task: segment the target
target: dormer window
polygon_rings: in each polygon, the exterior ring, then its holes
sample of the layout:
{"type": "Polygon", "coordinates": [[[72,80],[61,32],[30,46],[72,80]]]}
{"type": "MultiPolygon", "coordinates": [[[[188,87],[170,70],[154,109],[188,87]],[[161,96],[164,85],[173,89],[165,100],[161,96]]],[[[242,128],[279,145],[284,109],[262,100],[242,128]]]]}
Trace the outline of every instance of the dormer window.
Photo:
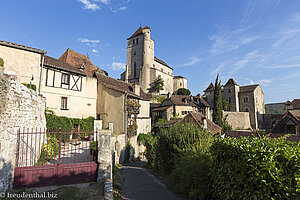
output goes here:
{"type": "Polygon", "coordinates": [[[85,65],[83,63],[79,69],[83,71],[85,69],[85,65]]]}

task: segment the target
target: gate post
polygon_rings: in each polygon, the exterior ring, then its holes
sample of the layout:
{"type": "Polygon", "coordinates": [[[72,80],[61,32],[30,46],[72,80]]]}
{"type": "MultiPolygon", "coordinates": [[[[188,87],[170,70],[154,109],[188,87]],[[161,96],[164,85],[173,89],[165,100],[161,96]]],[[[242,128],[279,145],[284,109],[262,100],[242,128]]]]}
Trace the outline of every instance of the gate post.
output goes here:
{"type": "Polygon", "coordinates": [[[104,182],[105,184],[105,188],[104,190],[105,196],[107,195],[112,197],[112,159],[111,138],[111,130],[100,130],[98,133],[98,155],[99,167],[97,181],[99,183],[104,182]]]}
{"type": "Polygon", "coordinates": [[[58,159],[58,166],[60,164],[61,158],[61,128],[59,128],[59,146],[58,159]]]}

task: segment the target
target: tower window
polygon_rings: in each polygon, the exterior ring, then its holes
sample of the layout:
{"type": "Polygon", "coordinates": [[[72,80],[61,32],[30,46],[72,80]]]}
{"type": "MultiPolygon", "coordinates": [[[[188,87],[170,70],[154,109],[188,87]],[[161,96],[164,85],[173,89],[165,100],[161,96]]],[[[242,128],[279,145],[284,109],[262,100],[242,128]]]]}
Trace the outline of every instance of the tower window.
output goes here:
{"type": "Polygon", "coordinates": [[[228,101],[230,104],[231,102],[231,98],[229,96],[228,101]]]}
{"type": "Polygon", "coordinates": [[[248,97],[244,97],[243,101],[244,99],[244,103],[248,103],[249,101],[248,97]]]}
{"type": "Polygon", "coordinates": [[[134,78],[138,77],[137,76],[137,70],[136,61],[134,64],[134,78]]]}
{"type": "Polygon", "coordinates": [[[229,93],[231,93],[231,90],[229,89],[226,91],[229,93]]]}

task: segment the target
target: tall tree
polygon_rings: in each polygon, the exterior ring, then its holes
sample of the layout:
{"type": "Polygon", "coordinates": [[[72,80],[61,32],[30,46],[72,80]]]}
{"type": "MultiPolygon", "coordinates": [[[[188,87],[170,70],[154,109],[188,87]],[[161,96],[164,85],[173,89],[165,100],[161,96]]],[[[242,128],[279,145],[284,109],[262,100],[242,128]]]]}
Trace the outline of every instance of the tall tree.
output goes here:
{"type": "Polygon", "coordinates": [[[160,75],[154,80],[152,88],[155,92],[159,92],[159,91],[164,89],[164,81],[161,77],[160,75]]]}
{"type": "Polygon", "coordinates": [[[213,118],[213,122],[222,127],[223,125],[223,105],[221,93],[221,81],[219,81],[219,74],[218,74],[215,82],[214,97],[214,101],[213,118]]]}

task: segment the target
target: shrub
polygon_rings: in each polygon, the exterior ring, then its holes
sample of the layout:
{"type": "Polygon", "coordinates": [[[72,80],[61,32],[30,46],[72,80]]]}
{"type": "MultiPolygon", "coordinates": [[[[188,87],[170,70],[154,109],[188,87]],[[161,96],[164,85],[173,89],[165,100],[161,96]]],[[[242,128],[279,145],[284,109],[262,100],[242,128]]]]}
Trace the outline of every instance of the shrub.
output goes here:
{"type": "Polygon", "coordinates": [[[182,95],[189,96],[191,93],[189,89],[184,88],[180,88],[179,90],[178,88],[177,95],[182,95]]]}
{"type": "Polygon", "coordinates": [[[35,84],[21,83],[24,85],[28,88],[33,90],[36,91],[36,85],[35,84]]]}
{"type": "Polygon", "coordinates": [[[0,60],[0,67],[4,67],[4,61],[1,57],[0,60]]]}
{"type": "Polygon", "coordinates": [[[226,200],[233,199],[293,199],[298,195],[300,195],[300,147],[299,143],[292,143],[283,139],[271,140],[264,138],[243,138],[239,139],[233,138],[226,138],[224,139],[217,139],[211,147],[212,161],[210,171],[212,189],[212,193],[215,199],[222,199],[226,200]]]}
{"type": "Polygon", "coordinates": [[[49,159],[55,157],[59,152],[59,142],[57,138],[53,135],[48,134],[46,143],[43,143],[41,149],[40,160],[38,161],[44,163],[49,159]]]}

